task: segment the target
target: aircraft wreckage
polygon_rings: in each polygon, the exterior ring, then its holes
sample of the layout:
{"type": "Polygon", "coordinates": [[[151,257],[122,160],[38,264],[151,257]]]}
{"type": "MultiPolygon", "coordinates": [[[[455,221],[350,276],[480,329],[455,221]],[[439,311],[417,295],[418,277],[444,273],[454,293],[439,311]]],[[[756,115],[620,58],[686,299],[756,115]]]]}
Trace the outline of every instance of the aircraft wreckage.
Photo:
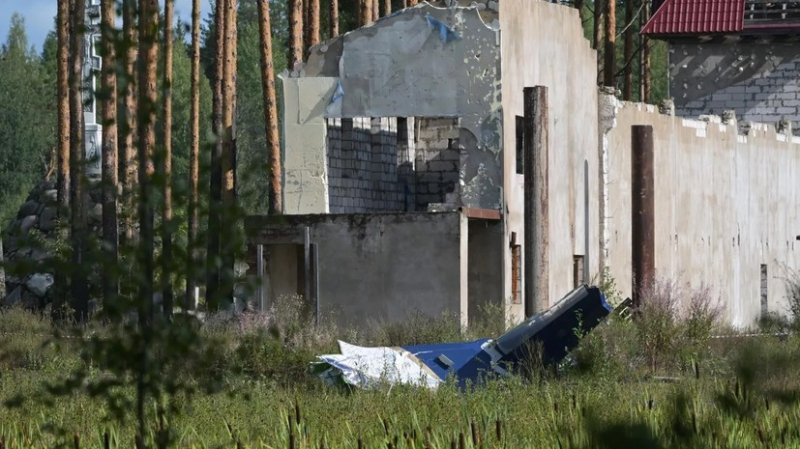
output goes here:
{"type": "Polygon", "coordinates": [[[533,362],[535,357],[545,364],[557,363],[563,360],[571,350],[577,346],[581,336],[589,332],[614,310],[598,288],[583,285],[571,292],[546,311],[532,316],[494,340],[488,338],[462,343],[447,343],[394,347],[359,347],[340,341],[340,354],[318,356],[318,361],[312,363],[311,371],[330,385],[347,385],[365,388],[382,384],[408,384],[435,388],[452,376],[463,390],[468,384],[476,385],[491,376],[505,376],[527,363],[533,362]],[[538,345],[539,351],[531,350],[538,345]]]}

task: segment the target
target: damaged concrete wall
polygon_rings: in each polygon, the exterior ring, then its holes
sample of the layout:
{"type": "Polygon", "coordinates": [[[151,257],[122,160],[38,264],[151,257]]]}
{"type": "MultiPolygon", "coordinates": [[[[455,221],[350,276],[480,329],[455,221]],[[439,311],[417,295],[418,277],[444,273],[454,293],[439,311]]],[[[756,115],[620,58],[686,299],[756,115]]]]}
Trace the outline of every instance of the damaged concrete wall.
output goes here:
{"type": "MultiPolygon", "coordinates": [[[[543,85],[549,88],[550,150],[549,154],[550,274],[549,284],[551,301],[556,301],[573,286],[573,255],[584,255],[584,160],[588,160],[590,173],[590,204],[598,204],[599,181],[596,74],[596,54],[590,47],[575,9],[541,1],[503,0],[500,4],[500,20],[502,32],[502,48],[504,148],[514,149],[516,143],[515,116],[523,116],[523,88],[543,85]]],[[[523,246],[523,175],[517,175],[515,151],[506,151],[504,158],[505,172],[509,174],[504,181],[507,227],[506,240],[511,232],[516,232],[518,240],[523,246]]],[[[599,246],[598,209],[590,206],[590,240],[589,257],[591,274],[599,272],[598,258],[599,246]]],[[[511,285],[511,256],[507,239],[505,245],[506,287],[511,285]]],[[[522,317],[524,305],[511,305],[515,318],[522,317]]],[[[511,291],[505,291],[506,300],[510,301],[511,291]]]]}
{"type": "Polygon", "coordinates": [[[279,77],[283,83],[284,95],[283,150],[284,186],[283,190],[284,214],[294,214],[329,213],[327,177],[326,132],[325,109],[333,97],[336,89],[337,82],[336,78],[290,78],[285,73],[279,77]]]}
{"type": "Polygon", "coordinates": [[[735,110],[737,116],[742,120],[768,123],[777,122],[785,118],[797,126],[800,116],[800,55],[796,44],[764,43],[678,43],[670,44],[669,56],[670,94],[674,99],[677,115],[695,117],[704,114],[720,114],[725,110],[735,110]]]}
{"type": "MultiPolygon", "coordinates": [[[[447,312],[460,316],[463,324],[467,324],[467,219],[459,212],[441,213],[412,213],[344,215],[282,216],[273,219],[271,229],[278,233],[293,234],[306,225],[310,227],[310,241],[318,245],[320,296],[321,312],[326,319],[332,317],[342,326],[362,327],[377,320],[395,322],[410,318],[416,310],[434,318],[447,312]]],[[[291,271],[297,266],[296,256],[283,251],[270,254],[270,266],[288,266],[291,271]]],[[[253,243],[263,243],[257,232],[250,237],[253,243]]],[[[270,219],[256,217],[250,219],[250,223],[261,221],[267,223],[270,219]]],[[[276,281],[286,283],[285,273],[279,273],[276,281]]],[[[280,287],[281,293],[292,289],[280,287]]],[[[296,291],[302,291],[303,286],[296,286],[296,291]]]]}
{"type": "Polygon", "coordinates": [[[684,119],[660,114],[651,106],[624,104],[616,113],[614,127],[608,132],[609,258],[611,273],[624,295],[631,295],[631,231],[630,227],[631,169],[631,125],[647,124],[653,125],[655,145],[655,208],[656,268],[657,276],[688,283],[695,287],[709,286],[725,307],[727,321],[734,326],[752,325],[760,315],[761,265],[767,265],[768,311],[786,313],[785,279],[790,271],[800,269],[800,243],[794,239],[800,232],[800,191],[797,180],[800,175],[800,139],[777,133],[771,125],[752,125],[748,135],[740,135],[735,125],[684,119]]]}
{"type": "MultiPolygon", "coordinates": [[[[293,75],[306,79],[316,78],[337,80],[336,92],[327,108],[326,117],[333,118],[377,117],[460,117],[459,142],[466,156],[460,160],[458,189],[454,201],[455,205],[481,208],[500,209],[502,193],[502,129],[501,125],[499,35],[496,22],[490,25],[484,23],[481,12],[478,6],[442,8],[421,4],[385,17],[369,25],[314,47],[306,65],[293,75]]],[[[297,142],[287,136],[287,150],[306,151],[297,142]]],[[[287,101],[286,115],[291,118],[296,115],[293,104],[287,101]]]]}

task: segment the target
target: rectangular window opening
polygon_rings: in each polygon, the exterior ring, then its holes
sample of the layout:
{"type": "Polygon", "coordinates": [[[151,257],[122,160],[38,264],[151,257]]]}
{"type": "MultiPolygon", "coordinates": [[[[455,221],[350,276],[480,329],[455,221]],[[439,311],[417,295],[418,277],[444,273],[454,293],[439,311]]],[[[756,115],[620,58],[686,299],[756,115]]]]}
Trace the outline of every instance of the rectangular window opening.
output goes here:
{"type": "Polygon", "coordinates": [[[512,304],[522,304],[522,293],[521,270],[521,245],[517,244],[516,237],[516,233],[512,233],[511,244],[512,268],[512,304]]]}
{"type": "Polygon", "coordinates": [[[760,310],[762,318],[766,318],[769,312],[768,301],[768,281],[767,264],[760,264],[760,310]]]}
{"type": "Polygon", "coordinates": [[[515,126],[516,140],[516,174],[524,174],[524,117],[520,116],[516,116],[515,126]]]}
{"type": "Polygon", "coordinates": [[[584,255],[573,255],[573,282],[574,288],[578,288],[579,286],[583,284],[584,274],[584,255]]]}

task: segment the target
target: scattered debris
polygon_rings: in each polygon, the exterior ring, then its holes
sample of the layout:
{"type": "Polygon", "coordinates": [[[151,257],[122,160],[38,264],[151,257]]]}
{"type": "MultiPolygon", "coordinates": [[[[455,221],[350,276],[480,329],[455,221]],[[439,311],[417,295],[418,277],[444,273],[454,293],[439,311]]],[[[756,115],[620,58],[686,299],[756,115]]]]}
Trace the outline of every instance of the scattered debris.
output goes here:
{"type": "Polygon", "coordinates": [[[317,375],[330,385],[347,385],[364,388],[382,384],[407,384],[435,388],[449,377],[454,376],[460,387],[464,388],[470,384],[479,384],[487,377],[496,375],[505,376],[526,364],[540,362],[546,364],[559,363],[578,343],[580,338],[599,324],[613,309],[607,302],[604,294],[596,287],[581,286],[570,293],[545,312],[532,316],[496,339],[481,339],[469,342],[420,345],[413,346],[364,348],[339,341],[341,354],[318,356],[319,361],[312,363],[311,372],[317,375]]]}

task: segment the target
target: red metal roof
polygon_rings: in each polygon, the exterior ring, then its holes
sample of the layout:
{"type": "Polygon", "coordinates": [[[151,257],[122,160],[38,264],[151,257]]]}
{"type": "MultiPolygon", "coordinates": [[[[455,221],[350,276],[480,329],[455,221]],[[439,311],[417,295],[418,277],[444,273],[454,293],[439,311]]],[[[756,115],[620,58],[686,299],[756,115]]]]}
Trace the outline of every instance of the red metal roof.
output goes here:
{"type": "Polygon", "coordinates": [[[647,35],[688,35],[730,33],[742,32],[744,19],[744,6],[745,0],[665,0],[643,28],[641,33],[647,35]]]}

